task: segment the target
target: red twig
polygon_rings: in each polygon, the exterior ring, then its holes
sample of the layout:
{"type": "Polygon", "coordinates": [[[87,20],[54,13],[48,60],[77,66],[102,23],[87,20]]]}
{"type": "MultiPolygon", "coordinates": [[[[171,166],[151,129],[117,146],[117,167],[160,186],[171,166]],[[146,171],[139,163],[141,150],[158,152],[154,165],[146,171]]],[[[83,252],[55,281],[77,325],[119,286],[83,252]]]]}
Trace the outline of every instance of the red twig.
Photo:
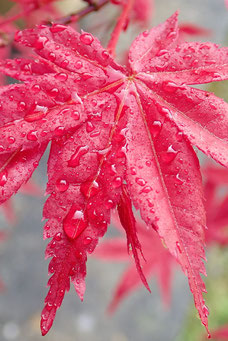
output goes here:
{"type": "Polygon", "coordinates": [[[5,20],[0,21],[0,26],[2,26],[8,24],[21,18],[26,15],[27,15],[32,11],[37,8],[33,7],[35,6],[29,6],[27,9],[15,14],[15,15],[10,16],[10,17],[5,19],[5,20]]]}
{"type": "Polygon", "coordinates": [[[113,55],[115,54],[115,49],[121,32],[124,28],[130,12],[133,6],[134,2],[134,0],[128,0],[124,6],[123,10],[119,18],[113,31],[111,35],[111,38],[108,44],[108,46],[107,48],[110,54],[113,55]]]}
{"type": "Polygon", "coordinates": [[[94,1],[86,1],[90,4],[87,7],[78,12],[59,19],[55,20],[55,23],[63,24],[64,25],[74,22],[78,21],[90,13],[94,12],[92,11],[97,11],[107,4],[108,2],[109,4],[109,0],[100,0],[100,1],[95,3],[94,1]]]}

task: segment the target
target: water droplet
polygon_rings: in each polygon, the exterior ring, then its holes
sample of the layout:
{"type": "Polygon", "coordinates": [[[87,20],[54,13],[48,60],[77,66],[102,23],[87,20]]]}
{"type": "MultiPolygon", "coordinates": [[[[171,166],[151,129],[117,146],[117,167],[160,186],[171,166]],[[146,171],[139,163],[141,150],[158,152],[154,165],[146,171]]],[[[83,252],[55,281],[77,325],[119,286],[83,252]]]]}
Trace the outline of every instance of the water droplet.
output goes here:
{"type": "Polygon", "coordinates": [[[151,165],[151,161],[148,161],[147,159],[146,163],[145,163],[147,167],[150,167],[151,165]]]}
{"type": "Polygon", "coordinates": [[[122,184],[122,177],[117,176],[117,178],[116,176],[112,182],[114,188],[117,188],[121,186],[122,184]]]}
{"type": "Polygon", "coordinates": [[[183,139],[183,133],[182,132],[178,132],[176,135],[176,138],[178,142],[181,142],[183,139]]]}
{"type": "Polygon", "coordinates": [[[54,62],[56,58],[56,57],[55,53],[51,52],[50,52],[48,56],[48,59],[52,62],[54,62]]]}
{"type": "Polygon", "coordinates": [[[177,32],[173,31],[171,32],[167,35],[167,39],[174,39],[176,37],[176,33],[177,32]]]}
{"type": "Polygon", "coordinates": [[[70,160],[68,162],[68,166],[71,167],[75,167],[79,165],[80,158],[84,155],[88,153],[89,149],[89,147],[87,146],[80,146],[82,147],[77,147],[76,151],[72,156],[70,160]]]}
{"type": "Polygon", "coordinates": [[[145,186],[141,192],[144,193],[148,193],[153,189],[149,186],[145,186]]]}
{"type": "Polygon", "coordinates": [[[92,122],[88,121],[86,124],[86,130],[88,133],[93,131],[95,128],[95,127],[92,122]]]}
{"type": "Polygon", "coordinates": [[[15,138],[13,136],[9,136],[7,139],[10,144],[13,144],[15,142],[15,138]]]}
{"type": "Polygon", "coordinates": [[[4,186],[6,183],[8,179],[8,173],[5,169],[4,171],[0,172],[0,186],[4,186]]]}
{"type": "Polygon", "coordinates": [[[62,238],[62,234],[63,233],[60,232],[56,233],[56,235],[54,237],[55,240],[60,241],[62,238]]]}
{"type": "Polygon", "coordinates": [[[88,225],[87,221],[84,216],[84,214],[78,207],[78,206],[73,204],[69,212],[63,221],[63,225],[64,231],[66,234],[70,239],[76,239],[84,230],[87,226],[88,225]]]}
{"type": "Polygon", "coordinates": [[[105,200],[105,205],[106,209],[112,209],[114,206],[114,202],[110,199],[106,201],[105,200]]]}
{"type": "Polygon", "coordinates": [[[69,183],[64,179],[58,179],[56,182],[56,188],[58,192],[65,192],[69,187],[69,183]]]}
{"type": "Polygon", "coordinates": [[[75,251],[75,257],[79,260],[81,260],[83,256],[83,253],[79,251],[75,251]]]}
{"type": "Polygon", "coordinates": [[[37,141],[38,139],[37,134],[39,133],[35,130],[31,130],[27,135],[27,139],[30,141],[37,141]]]}
{"type": "Polygon", "coordinates": [[[58,33],[63,31],[67,28],[63,25],[58,24],[54,24],[51,28],[50,26],[50,31],[53,33],[58,33]]]}
{"type": "Polygon", "coordinates": [[[185,181],[181,179],[179,174],[179,172],[176,176],[177,183],[179,184],[183,184],[184,182],[185,181]]]}
{"type": "Polygon", "coordinates": [[[73,111],[71,115],[73,119],[78,120],[80,119],[80,113],[77,111],[73,111]]]}
{"type": "Polygon", "coordinates": [[[165,152],[161,153],[162,160],[166,163],[167,163],[167,164],[172,162],[175,158],[176,157],[178,152],[173,149],[172,145],[168,148],[167,152],[165,152]]]}
{"type": "Polygon", "coordinates": [[[92,241],[92,238],[88,236],[89,237],[85,237],[83,240],[83,244],[85,245],[89,245],[92,241]]]}
{"type": "Polygon", "coordinates": [[[180,253],[182,253],[181,247],[179,242],[177,240],[176,245],[179,252],[180,253]]]}
{"type": "Polygon", "coordinates": [[[86,198],[88,198],[92,197],[98,193],[99,191],[99,185],[95,180],[93,181],[87,181],[83,183],[82,183],[80,188],[82,193],[83,193],[86,198]]]}
{"type": "Polygon", "coordinates": [[[203,309],[203,314],[204,312],[205,317],[208,317],[209,313],[209,310],[207,306],[205,304],[202,309],[203,309]]]}
{"type": "Polygon", "coordinates": [[[50,96],[55,98],[55,96],[56,98],[59,92],[60,91],[56,88],[54,88],[49,91],[48,92],[50,96]]]}
{"type": "Polygon", "coordinates": [[[172,119],[172,114],[170,110],[168,108],[164,107],[158,107],[158,111],[162,114],[164,114],[168,116],[168,118],[172,119]]]}
{"type": "Polygon", "coordinates": [[[45,117],[48,110],[48,108],[46,107],[41,106],[37,105],[36,104],[36,108],[32,112],[28,114],[24,117],[25,121],[29,122],[33,122],[41,119],[45,117]]]}
{"type": "Polygon", "coordinates": [[[55,75],[55,78],[60,81],[64,82],[68,79],[68,75],[65,73],[59,73],[55,75]]]}
{"type": "Polygon", "coordinates": [[[66,68],[68,66],[69,62],[69,61],[65,59],[65,60],[61,62],[61,66],[62,68],[66,68]]]}
{"type": "Polygon", "coordinates": [[[81,61],[77,61],[75,64],[75,68],[79,70],[81,67],[82,69],[82,65],[83,65],[81,61]]]}
{"type": "Polygon", "coordinates": [[[142,33],[145,38],[148,37],[149,33],[149,31],[147,30],[142,33]]]}
{"type": "Polygon", "coordinates": [[[97,130],[93,132],[90,134],[90,137],[96,137],[100,135],[100,131],[97,130]]]}
{"type": "Polygon", "coordinates": [[[23,102],[19,102],[17,108],[19,111],[24,111],[26,107],[26,103],[22,101],[23,102]]]}
{"type": "Polygon", "coordinates": [[[36,93],[39,93],[41,89],[40,86],[41,85],[36,84],[32,86],[32,90],[36,93]]]}
{"type": "Polygon", "coordinates": [[[39,36],[34,44],[34,47],[38,50],[39,50],[43,49],[45,44],[48,42],[48,38],[43,36],[39,36]]]}
{"type": "Polygon", "coordinates": [[[162,123],[159,121],[154,121],[151,127],[151,131],[153,138],[156,138],[160,133],[162,127],[162,123]]]}
{"type": "Polygon", "coordinates": [[[167,82],[163,82],[162,86],[164,90],[170,93],[173,93],[177,91],[178,87],[179,86],[175,83],[170,81],[165,81],[167,82]]]}
{"type": "Polygon", "coordinates": [[[213,80],[218,80],[222,79],[222,76],[218,73],[215,72],[212,76],[213,78],[213,80]]]}
{"type": "Polygon", "coordinates": [[[136,175],[137,173],[136,169],[133,167],[132,168],[131,166],[130,171],[132,175],[136,175]]]}
{"type": "Polygon", "coordinates": [[[168,53],[168,50],[162,49],[163,50],[159,50],[156,55],[156,56],[160,56],[164,55],[168,53]]]}
{"type": "Polygon", "coordinates": [[[80,36],[80,40],[83,44],[87,45],[91,45],[94,39],[91,34],[87,33],[82,33],[80,36]]]}
{"type": "Polygon", "coordinates": [[[52,310],[53,306],[53,304],[49,302],[47,302],[46,307],[47,310],[50,311],[52,310]]]}
{"type": "Polygon", "coordinates": [[[102,56],[106,61],[109,57],[109,56],[108,52],[104,50],[103,52],[102,50],[102,56]]]}
{"type": "Polygon", "coordinates": [[[137,184],[141,186],[145,186],[146,182],[144,179],[140,178],[136,178],[135,180],[137,184]]]}
{"type": "Polygon", "coordinates": [[[57,136],[63,136],[65,132],[65,127],[63,126],[58,126],[60,127],[56,127],[54,131],[56,137],[57,136]]]}

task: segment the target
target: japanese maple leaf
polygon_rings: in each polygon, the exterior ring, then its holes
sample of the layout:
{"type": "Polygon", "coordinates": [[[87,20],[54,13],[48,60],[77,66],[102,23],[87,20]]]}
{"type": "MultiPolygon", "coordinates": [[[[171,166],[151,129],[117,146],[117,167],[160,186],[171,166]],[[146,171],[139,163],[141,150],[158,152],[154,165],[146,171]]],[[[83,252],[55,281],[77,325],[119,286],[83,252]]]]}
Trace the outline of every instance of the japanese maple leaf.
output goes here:
{"type": "Polygon", "coordinates": [[[213,331],[211,335],[212,339],[219,341],[225,340],[227,341],[228,339],[228,325],[225,325],[221,327],[214,331],[213,331]]]}
{"type": "MultiPolygon", "coordinates": [[[[1,64],[0,70],[24,83],[2,87],[0,91],[1,111],[0,146],[1,164],[0,184],[1,188],[1,202],[8,199],[32,175],[50,140],[52,142],[48,165],[48,182],[47,191],[50,195],[44,207],[44,218],[48,219],[44,229],[44,238],[54,237],[47,247],[46,257],[53,257],[49,266],[49,272],[52,276],[48,283],[50,287],[42,315],[41,324],[42,333],[46,334],[53,322],[57,310],[61,305],[65,292],[69,290],[71,280],[81,300],[85,290],[85,282],[87,253],[92,253],[99,239],[105,233],[110,220],[110,210],[118,205],[123,195],[123,184],[125,183],[129,194],[128,203],[132,200],[147,225],[155,228],[169,250],[178,260],[187,276],[202,323],[207,327],[207,311],[202,294],[206,289],[199,273],[205,273],[203,244],[204,240],[205,215],[202,186],[198,160],[191,145],[193,144],[220,163],[228,167],[227,139],[228,125],[228,105],[213,94],[187,86],[228,78],[228,49],[209,43],[190,43],[178,44],[177,13],[164,23],[138,36],[131,46],[129,54],[129,68],[125,69],[116,63],[95,37],[86,32],[78,33],[71,28],[59,25],[48,27],[43,26],[17,33],[16,40],[34,49],[38,56],[33,60],[19,59],[1,64]]],[[[128,218],[131,228],[124,227],[129,237],[135,244],[135,258],[137,263],[137,252],[140,248],[132,219],[128,218]]]]}
{"type": "MultiPolygon", "coordinates": [[[[152,0],[136,0],[134,4],[132,13],[133,15],[133,19],[139,22],[144,25],[148,24],[147,23],[151,18],[152,14],[154,10],[154,1],[152,0]]],[[[112,3],[118,5],[124,6],[126,2],[126,0],[111,0],[112,3]]]]}
{"type": "MultiPolygon", "coordinates": [[[[170,299],[171,282],[172,272],[172,268],[176,262],[175,260],[168,251],[162,244],[160,239],[153,228],[147,228],[145,223],[137,219],[137,225],[136,225],[139,238],[142,248],[145,260],[143,264],[143,273],[148,280],[151,276],[156,276],[160,286],[164,303],[169,305],[170,299]]],[[[122,300],[128,295],[142,285],[140,277],[135,266],[131,261],[132,260],[129,256],[129,250],[127,253],[126,242],[123,237],[117,237],[106,240],[99,245],[96,250],[94,256],[105,261],[113,261],[130,262],[116,288],[113,299],[108,308],[110,312],[114,311],[122,300]]],[[[122,234],[123,231],[121,224],[118,218],[117,214],[113,214],[112,217],[114,225],[122,234]]]]}
{"type": "Polygon", "coordinates": [[[214,244],[222,246],[226,246],[228,243],[228,194],[222,195],[219,193],[222,187],[228,186],[228,170],[224,168],[213,166],[206,166],[203,172],[206,179],[204,187],[205,197],[206,198],[205,207],[207,214],[207,227],[205,235],[206,239],[206,243],[209,247],[209,245],[214,244]]]}
{"type": "Polygon", "coordinates": [[[48,21],[53,20],[60,16],[60,13],[54,5],[55,0],[12,0],[18,4],[13,6],[11,10],[5,15],[5,19],[0,20],[0,29],[4,25],[15,21],[21,18],[25,21],[27,27],[33,27],[37,24],[39,24],[44,21],[48,21]]]}

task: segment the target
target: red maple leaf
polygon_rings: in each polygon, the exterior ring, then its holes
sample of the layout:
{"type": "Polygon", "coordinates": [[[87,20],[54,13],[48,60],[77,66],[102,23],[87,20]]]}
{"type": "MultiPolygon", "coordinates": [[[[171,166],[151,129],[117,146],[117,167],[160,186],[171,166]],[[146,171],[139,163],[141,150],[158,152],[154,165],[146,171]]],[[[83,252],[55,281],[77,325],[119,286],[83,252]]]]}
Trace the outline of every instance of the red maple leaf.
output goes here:
{"type": "Polygon", "coordinates": [[[207,166],[203,171],[206,180],[204,185],[205,199],[206,197],[205,207],[207,214],[207,227],[205,235],[206,239],[206,243],[209,247],[209,245],[214,244],[224,246],[228,245],[228,194],[221,195],[221,189],[228,186],[228,170],[224,168],[213,166],[207,166]]]}
{"type": "MultiPolygon", "coordinates": [[[[147,23],[151,18],[152,14],[154,10],[154,1],[152,0],[136,0],[134,4],[132,13],[133,15],[133,19],[139,22],[144,25],[148,24],[147,23]]],[[[111,0],[112,3],[118,5],[124,6],[126,4],[126,0],[111,0]]]]}
{"type": "Polygon", "coordinates": [[[225,325],[221,327],[216,330],[213,331],[211,335],[212,339],[219,341],[225,340],[226,341],[228,340],[228,325],[225,325]]]}
{"type": "MultiPolygon", "coordinates": [[[[143,265],[143,273],[148,280],[151,276],[156,276],[159,283],[164,302],[167,306],[170,301],[170,296],[172,272],[172,268],[176,262],[175,260],[164,246],[157,234],[152,228],[146,227],[145,223],[137,219],[136,226],[143,253],[145,259],[143,265]]],[[[105,261],[130,262],[116,288],[113,299],[109,306],[108,310],[112,312],[116,309],[120,302],[128,295],[142,285],[141,279],[137,272],[137,269],[131,261],[133,259],[128,256],[132,252],[127,251],[125,238],[121,237],[118,237],[106,240],[98,246],[94,254],[95,257],[105,261]]],[[[112,214],[112,221],[117,229],[122,233],[123,231],[122,226],[118,218],[117,214],[112,214]]]]}
{"type": "MultiPolygon", "coordinates": [[[[52,276],[48,283],[50,287],[41,319],[42,334],[46,334],[53,322],[57,310],[61,305],[65,292],[69,290],[71,280],[81,300],[85,290],[85,282],[87,253],[93,252],[99,237],[103,236],[110,220],[110,210],[119,204],[125,181],[131,199],[148,226],[153,226],[164,241],[170,251],[178,260],[187,276],[202,323],[207,327],[207,311],[202,294],[206,289],[199,273],[205,273],[203,248],[205,220],[201,179],[198,161],[191,143],[222,164],[228,166],[227,142],[228,116],[227,104],[221,99],[210,93],[187,86],[207,82],[228,79],[228,49],[209,43],[186,43],[178,45],[177,13],[163,24],[139,35],[131,46],[129,54],[129,66],[127,70],[116,63],[95,37],[85,32],[80,33],[61,25],[43,26],[17,33],[16,40],[34,49],[38,57],[33,60],[19,60],[3,62],[0,67],[5,73],[24,82],[1,88],[0,168],[1,202],[8,199],[31,176],[51,139],[52,143],[48,164],[48,182],[47,191],[50,195],[44,207],[44,218],[48,219],[44,229],[44,238],[54,237],[47,247],[46,257],[53,257],[49,265],[49,272],[52,276]]],[[[136,249],[140,250],[134,229],[131,225],[128,231],[136,249]]]]}

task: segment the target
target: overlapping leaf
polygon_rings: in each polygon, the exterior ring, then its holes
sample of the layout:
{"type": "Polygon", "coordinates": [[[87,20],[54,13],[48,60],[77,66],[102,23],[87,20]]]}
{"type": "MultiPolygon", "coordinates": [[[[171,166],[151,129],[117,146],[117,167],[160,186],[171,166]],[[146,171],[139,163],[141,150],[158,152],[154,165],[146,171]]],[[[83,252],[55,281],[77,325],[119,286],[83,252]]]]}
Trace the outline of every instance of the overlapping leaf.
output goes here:
{"type": "Polygon", "coordinates": [[[221,195],[220,191],[224,192],[224,189],[227,189],[228,183],[228,169],[214,166],[208,166],[204,168],[203,172],[205,176],[205,183],[204,187],[205,197],[205,207],[207,214],[207,228],[205,236],[206,236],[206,243],[208,246],[212,244],[223,246],[227,246],[228,242],[228,197],[226,193],[221,195]]]}
{"type": "MultiPolygon", "coordinates": [[[[143,252],[144,260],[142,260],[144,275],[149,280],[151,276],[155,276],[159,284],[164,303],[169,304],[170,300],[172,269],[175,265],[175,261],[166,248],[162,244],[156,232],[151,228],[148,229],[144,223],[137,218],[136,225],[143,252]]],[[[108,308],[110,312],[113,312],[124,298],[132,292],[142,285],[142,283],[138,274],[135,265],[130,261],[132,260],[126,247],[126,242],[123,237],[118,237],[106,240],[99,245],[96,250],[94,256],[105,261],[111,261],[126,262],[130,263],[123,274],[117,286],[112,300],[108,308]]],[[[121,227],[122,227],[116,213],[112,215],[112,221],[117,229],[123,232],[121,227]]]]}
{"type": "Polygon", "coordinates": [[[49,272],[52,276],[49,281],[50,289],[46,299],[41,322],[42,334],[46,333],[52,325],[54,317],[70,284],[70,278],[82,300],[85,288],[86,262],[87,254],[93,251],[99,238],[104,234],[110,219],[110,210],[120,203],[124,183],[135,206],[148,226],[153,226],[182,267],[187,276],[202,323],[207,327],[207,311],[202,294],[206,290],[200,274],[205,272],[203,261],[204,253],[203,249],[205,220],[201,179],[198,161],[190,143],[197,145],[200,149],[224,165],[228,166],[228,104],[212,94],[187,86],[193,84],[228,79],[228,50],[209,43],[187,43],[179,45],[176,13],[163,24],[143,33],[134,41],[129,54],[130,69],[126,70],[114,62],[107,52],[91,34],[83,32],[79,34],[72,29],[61,25],[43,26],[17,33],[16,41],[33,48],[39,57],[36,61],[26,62],[33,67],[24,67],[23,61],[1,64],[1,70],[25,83],[2,88],[0,93],[1,109],[1,186],[2,202],[8,198],[27,180],[37,165],[49,141],[52,141],[48,165],[48,181],[47,192],[49,196],[44,209],[44,216],[48,221],[45,226],[44,238],[54,237],[47,248],[46,257],[53,257],[49,266],[49,272]],[[33,72],[34,63],[40,64],[39,71],[33,72]]]}

